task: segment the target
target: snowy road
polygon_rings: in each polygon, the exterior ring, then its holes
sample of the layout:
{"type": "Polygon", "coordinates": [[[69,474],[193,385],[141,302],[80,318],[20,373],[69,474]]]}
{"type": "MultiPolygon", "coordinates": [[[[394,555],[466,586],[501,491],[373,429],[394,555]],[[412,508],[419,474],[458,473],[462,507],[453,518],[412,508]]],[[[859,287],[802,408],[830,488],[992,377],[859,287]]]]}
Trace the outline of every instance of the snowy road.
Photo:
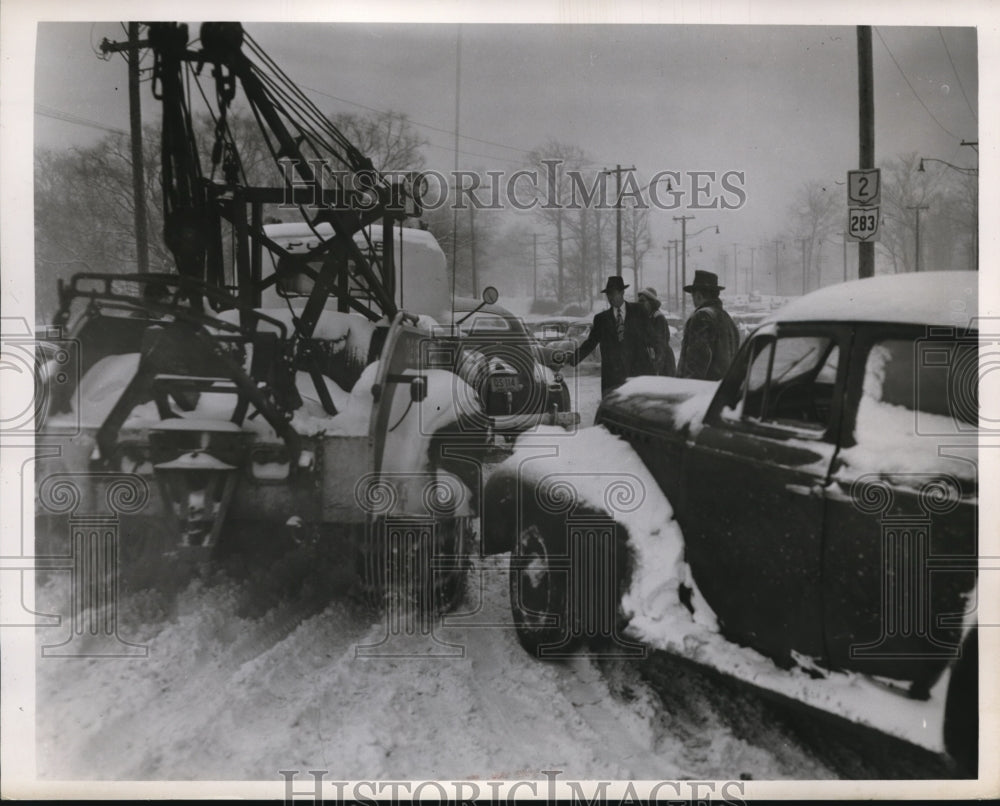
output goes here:
{"type": "MultiPolygon", "coordinates": [[[[349,596],[263,595],[252,583],[220,576],[191,582],[184,589],[125,593],[119,604],[119,634],[123,639],[148,646],[148,658],[40,658],[37,663],[37,774],[43,779],[154,780],[280,780],[279,770],[328,770],[330,779],[544,779],[543,770],[560,770],[564,779],[825,779],[839,776],[765,704],[714,685],[692,671],[672,670],[667,694],[653,690],[637,664],[578,656],[566,662],[542,663],[523,652],[510,625],[505,555],[476,561],[464,606],[425,635],[405,640],[389,633],[388,621],[349,596]]],[[[55,573],[37,590],[38,609],[48,613],[70,613],[68,574],[55,573]]],[[[600,378],[590,373],[577,379],[583,425],[591,424],[600,378]]],[[[59,643],[59,629],[39,629],[38,645],[59,643]]]]}
{"type": "MultiPolygon", "coordinates": [[[[724,706],[696,688],[667,709],[635,669],[620,661],[598,661],[582,656],[565,663],[540,663],[525,654],[508,626],[505,556],[484,561],[472,577],[482,584],[470,589],[466,612],[437,627],[435,637],[398,643],[410,657],[358,657],[358,647],[377,647],[387,634],[386,623],[355,603],[338,599],[310,616],[302,602],[278,605],[256,619],[242,614],[248,593],[235,583],[193,584],[172,603],[170,595],[142,594],[123,599],[121,636],[149,646],[146,659],[41,659],[38,664],[38,771],[41,778],[140,780],[232,779],[277,781],[280,769],[324,769],[335,779],[540,779],[542,770],[561,770],[565,779],[828,778],[834,775],[769,719],[766,709],[747,702],[734,724],[724,706]],[[755,734],[751,742],[737,733],[751,723],[755,734]]],[[[60,611],[65,588],[55,580],[39,592],[47,612],[60,611]]]]}

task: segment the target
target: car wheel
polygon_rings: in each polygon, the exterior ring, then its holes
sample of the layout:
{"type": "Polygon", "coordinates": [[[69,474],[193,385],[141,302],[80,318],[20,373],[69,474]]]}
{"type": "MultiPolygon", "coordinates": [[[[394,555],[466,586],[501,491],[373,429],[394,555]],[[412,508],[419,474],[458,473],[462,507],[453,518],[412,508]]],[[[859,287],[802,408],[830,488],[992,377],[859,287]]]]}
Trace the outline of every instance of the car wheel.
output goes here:
{"type": "Polygon", "coordinates": [[[433,546],[423,529],[414,529],[421,535],[409,534],[413,541],[404,545],[390,544],[386,519],[378,516],[364,531],[365,538],[357,553],[356,565],[364,594],[372,606],[383,607],[387,593],[409,596],[424,615],[451,611],[463,600],[467,584],[470,518],[457,516],[444,519],[436,525],[433,546]]]}
{"type": "Polygon", "coordinates": [[[471,518],[458,516],[443,522],[440,527],[443,532],[442,539],[438,541],[438,556],[445,560],[442,568],[430,569],[427,582],[430,586],[429,597],[438,613],[452,612],[462,601],[466,592],[468,576],[468,552],[471,529],[471,518]]]}
{"type": "Polygon", "coordinates": [[[527,651],[539,657],[557,657],[564,653],[570,653],[578,647],[582,639],[576,627],[574,615],[570,611],[568,586],[569,570],[554,568],[553,557],[566,552],[555,552],[552,543],[554,519],[535,518],[521,529],[511,556],[509,587],[511,608],[519,641],[527,651]]]}

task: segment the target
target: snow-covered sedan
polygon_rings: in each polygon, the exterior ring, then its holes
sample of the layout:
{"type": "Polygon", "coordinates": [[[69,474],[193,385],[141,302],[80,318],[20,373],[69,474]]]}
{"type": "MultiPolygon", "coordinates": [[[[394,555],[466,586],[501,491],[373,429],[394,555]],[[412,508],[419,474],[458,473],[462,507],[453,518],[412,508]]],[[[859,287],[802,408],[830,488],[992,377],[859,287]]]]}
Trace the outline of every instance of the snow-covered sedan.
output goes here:
{"type": "Polygon", "coordinates": [[[518,634],[525,648],[541,657],[560,657],[586,641],[601,651],[636,656],[654,648],[718,669],[751,685],[949,755],[974,776],[977,762],[977,640],[978,388],[977,273],[937,272],[872,278],[821,289],[778,310],[749,336],[721,383],[662,378],[634,378],[602,401],[594,427],[571,435],[535,435],[494,473],[485,491],[483,551],[511,551],[510,598],[518,634]]]}

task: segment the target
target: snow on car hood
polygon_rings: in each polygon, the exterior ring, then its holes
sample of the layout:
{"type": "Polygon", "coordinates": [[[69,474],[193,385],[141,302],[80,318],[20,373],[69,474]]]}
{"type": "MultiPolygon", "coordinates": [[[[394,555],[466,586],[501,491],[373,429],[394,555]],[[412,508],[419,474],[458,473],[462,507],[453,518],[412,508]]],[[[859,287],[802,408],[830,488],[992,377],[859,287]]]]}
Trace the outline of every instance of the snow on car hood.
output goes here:
{"type": "Polygon", "coordinates": [[[628,379],[625,384],[608,394],[601,404],[601,411],[618,411],[655,422],[655,427],[673,431],[688,429],[693,434],[699,430],[704,416],[720,382],[657,376],[640,376],[628,379]]]}

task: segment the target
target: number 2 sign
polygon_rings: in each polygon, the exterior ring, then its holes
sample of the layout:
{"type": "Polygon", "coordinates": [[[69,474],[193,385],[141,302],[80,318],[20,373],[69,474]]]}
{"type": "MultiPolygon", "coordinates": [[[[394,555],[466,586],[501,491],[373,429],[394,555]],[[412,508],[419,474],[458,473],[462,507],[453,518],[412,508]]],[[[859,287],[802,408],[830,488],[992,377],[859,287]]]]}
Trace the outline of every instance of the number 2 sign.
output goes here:
{"type": "Polygon", "coordinates": [[[872,207],[880,205],[880,168],[848,171],[848,206],[872,207]]]}

